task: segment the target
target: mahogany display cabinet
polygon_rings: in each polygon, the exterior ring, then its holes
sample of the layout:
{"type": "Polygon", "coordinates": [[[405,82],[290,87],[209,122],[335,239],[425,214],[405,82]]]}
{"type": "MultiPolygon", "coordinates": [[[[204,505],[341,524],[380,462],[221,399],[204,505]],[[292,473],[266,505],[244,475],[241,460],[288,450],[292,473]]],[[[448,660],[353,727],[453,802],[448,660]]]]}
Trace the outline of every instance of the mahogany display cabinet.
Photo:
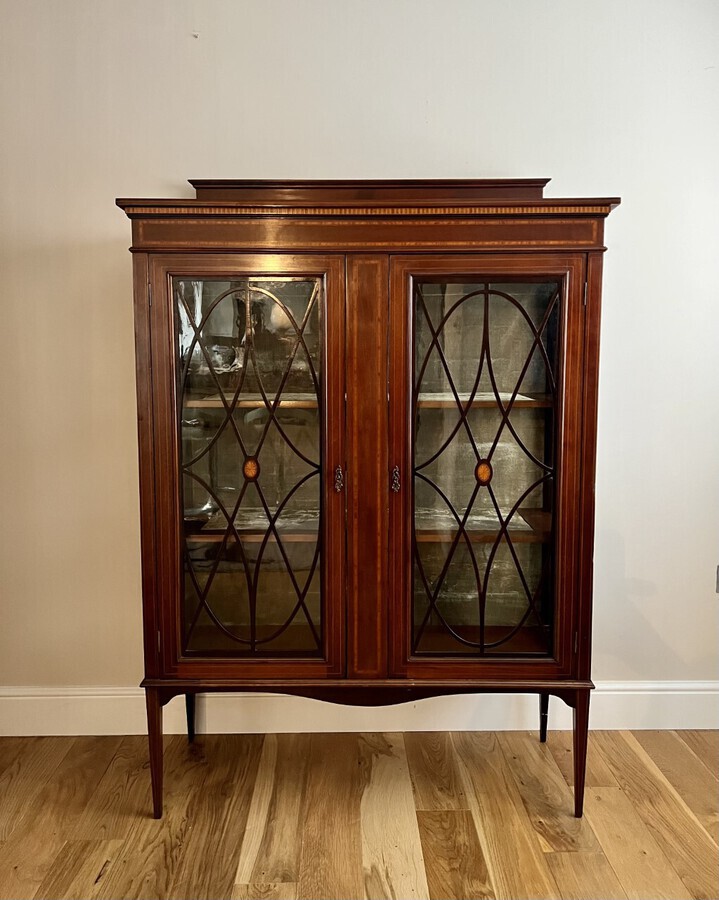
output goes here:
{"type": "Polygon", "coordinates": [[[541,741],[546,737],[548,696],[557,696],[574,709],[575,815],[581,815],[589,712],[595,449],[603,221],[619,199],[545,199],[546,178],[517,180],[278,182],[192,180],[197,199],[116,201],[132,221],[140,467],[145,675],[154,813],[162,813],[162,706],[177,694],[187,695],[188,733],[193,737],[195,693],[225,690],[275,692],[350,704],[394,704],[438,695],[519,692],[539,695],[541,741]]]}

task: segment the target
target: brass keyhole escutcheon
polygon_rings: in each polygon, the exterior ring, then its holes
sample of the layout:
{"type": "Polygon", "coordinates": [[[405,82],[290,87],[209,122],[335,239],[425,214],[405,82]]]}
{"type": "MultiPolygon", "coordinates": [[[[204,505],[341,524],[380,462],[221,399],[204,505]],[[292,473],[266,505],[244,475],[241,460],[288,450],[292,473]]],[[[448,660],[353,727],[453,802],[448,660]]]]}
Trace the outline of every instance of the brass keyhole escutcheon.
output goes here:
{"type": "Polygon", "coordinates": [[[400,470],[398,466],[395,466],[392,471],[391,489],[394,493],[398,493],[401,487],[400,478],[400,470]]]}

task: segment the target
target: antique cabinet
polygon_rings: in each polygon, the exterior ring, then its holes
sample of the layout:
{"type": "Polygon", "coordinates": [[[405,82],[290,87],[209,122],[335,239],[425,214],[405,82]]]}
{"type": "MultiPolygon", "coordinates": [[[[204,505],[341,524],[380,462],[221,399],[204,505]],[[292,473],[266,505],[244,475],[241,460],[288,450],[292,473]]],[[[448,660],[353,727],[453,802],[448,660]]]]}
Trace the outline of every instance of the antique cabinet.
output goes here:
{"type": "Polygon", "coordinates": [[[545,179],[516,180],[345,182],[192,181],[196,200],[117,200],[132,221],[139,431],[146,697],[155,816],[162,812],[162,707],[173,695],[186,694],[189,736],[194,736],[194,699],[197,692],[231,690],[291,693],[348,704],[390,704],[439,694],[527,691],[539,695],[541,740],[546,737],[548,698],[553,694],[574,708],[575,815],[581,816],[589,708],[594,472],[603,223],[618,199],[544,199],[545,179]]]}

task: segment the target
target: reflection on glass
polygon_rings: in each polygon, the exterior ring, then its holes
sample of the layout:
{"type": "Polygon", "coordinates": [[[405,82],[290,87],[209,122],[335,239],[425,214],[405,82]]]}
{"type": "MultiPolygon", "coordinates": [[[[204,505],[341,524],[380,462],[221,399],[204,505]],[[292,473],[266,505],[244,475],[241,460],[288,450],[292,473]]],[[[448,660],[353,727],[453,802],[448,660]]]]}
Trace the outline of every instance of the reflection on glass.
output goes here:
{"type": "Polygon", "coordinates": [[[320,413],[322,283],[319,278],[284,278],[279,276],[224,280],[173,279],[177,337],[180,458],[182,476],[184,601],[182,611],[183,652],[189,654],[216,656],[318,656],[322,654],[322,612],[320,591],[321,479],[321,436],[320,413]]]}
{"type": "Polygon", "coordinates": [[[553,561],[554,441],[560,284],[552,281],[500,283],[418,282],[414,288],[414,339],[413,432],[414,478],[413,653],[417,655],[514,655],[551,653],[553,610],[553,561]]]}

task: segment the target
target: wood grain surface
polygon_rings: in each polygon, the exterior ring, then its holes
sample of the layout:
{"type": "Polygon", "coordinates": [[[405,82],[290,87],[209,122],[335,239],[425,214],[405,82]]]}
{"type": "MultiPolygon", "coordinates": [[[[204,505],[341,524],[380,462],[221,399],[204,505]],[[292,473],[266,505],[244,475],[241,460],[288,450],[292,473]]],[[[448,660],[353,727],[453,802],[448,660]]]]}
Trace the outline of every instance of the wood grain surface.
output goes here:
{"type": "Polygon", "coordinates": [[[628,897],[645,896],[648,890],[655,898],[687,898],[691,895],[657,844],[629,798],[620,788],[594,788],[589,791],[586,800],[586,817],[597,835],[603,850],[610,864],[619,877],[628,897]]]}
{"type": "Polygon", "coordinates": [[[719,896],[717,823],[717,732],[591,732],[584,820],[572,816],[572,769],[565,763],[571,735],[554,732],[542,746],[534,733],[251,735],[200,736],[192,746],[180,735],[165,739],[166,794],[163,820],[149,816],[149,772],[144,737],[0,738],[0,898],[48,900],[118,900],[122,898],[226,898],[230,900],[320,900],[324,898],[507,898],[559,898],[563,900],[715,898],[719,896]]]}
{"type": "Polygon", "coordinates": [[[586,820],[573,817],[573,796],[551,753],[529,733],[504,732],[499,734],[499,741],[524,803],[525,809],[545,851],[575,851],[592,852],[600,850],[595,837],[586,820]]]}
{"type": "MultiPolygon", "coordinates": [[[[547,745],[554,758],[556,763],[569,786],[573,786],[573,760],[572,733],[568,731],[549,731],[547,737],[547,745]]],[[[589,741],[585,782],[586,787],[617,786],[617,782],[609,767],[604,761],[594,742],[589,741]]]]}
{"type": "Polygon", "coordinates": [[[470,812],[463,809],[451,810],[418,810],[417,814],[426,870],[429,895],[433,900],[449,897],[462,897],[471,900],[475,898],[494,898],[495,894],[489,875],[488,869],[470,812]]]}
{"type": "Polygon", "coordinates": [[[634,735],[628,732],[596,732],[595,738],[601,751],[613,772],[624,794],[643,821],[662,852],[688,889],[691,896],[700,900],[713,900],[719,896],[719,880],[717,870],[717,846],[680,794],[674,789],[651,757],[644,749],[634,735]]]}
{"type": "Polygon", "coordinates": [[[603,852],[594,853],[576,852],[552,852],[547,855],[547,861],[561,894],[562,900],[624,900],[627,896],[607,858],[603,852]]]}
{"type": "Polygon", "coordinates": [[[719,771],[716,766],[712,772],[675,732],[659,731],[643,731],[636,733],[635,737],[644,749],[651,757],[662,773],[683,799],[715,841],[719,843],[719,818],[716,800],[719,790],[719,771]]]}

